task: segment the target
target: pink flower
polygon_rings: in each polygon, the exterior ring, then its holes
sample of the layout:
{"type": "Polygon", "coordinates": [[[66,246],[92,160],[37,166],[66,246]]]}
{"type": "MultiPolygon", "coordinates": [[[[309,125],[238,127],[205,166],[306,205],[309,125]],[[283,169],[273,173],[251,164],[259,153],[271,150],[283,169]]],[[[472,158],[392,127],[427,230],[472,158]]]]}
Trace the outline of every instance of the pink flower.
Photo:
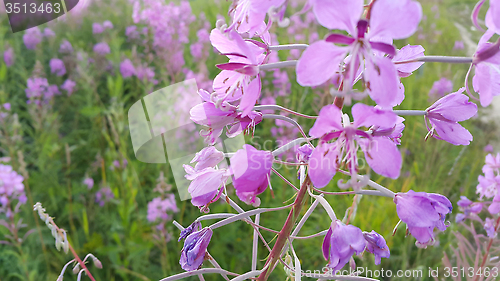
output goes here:
{"type": "Polygon", "coordinates": [[[351,258],[355,253],[359,255],[365,250],[366,242],[362,232],[360,229],[352,225],[344,225],[341,221],[337,220],[332,223],[324,239],[322,249],[324,258],[329,262],[327,266],[333,269],[335,273],[347,264],[351,258]]]}
{"type": "Polygon", "coordinates": [[[232,31],[224,35],[219,29],[213,29],[210,35],[210,40],[212,44],[221,54],[225,54],[229,59],[228,63],[216,65],[223,71],[214,79],[213,88],[217,94],[216,98],[218,105],[222,102],[233,102],[241,99],[239,104],[239,108],[242,112],[242,117],[248,116],[259,97],[261,92],[261,83],[259,74],[259,66],[264,62],[265,56],[265,50],[262,45],[251,41],[244,41],[240,34],[232,31]],[[250,78],[257,75],[255,79],[250,78]]]}
{"type": "Polygon", "coordinates": [[[229,172],[233,177],[233,184],[236,190],[236,194],[243,202],[256,207],[260,205],[260,199],[256,197],[258,195],[264,192],[268,185],[273,161],[273,157],[271,152],[258,150],[251,145],[245,144],[242,149],[238,150],[230,159],[230,167],[229,172]]]}
{"type": "Polygon", "coordinates": [[[42,41],[42,36],[43,36],[39,28],[38,27],[34,27],[27,30],[23,37],[24,44],[25,44],[27,49],[35,49],[38,44],[42,41]]]}
{"type": "Polygon", "coordinates": [[[4,61],[7,67],[9,67],[13,65],[14,61],[14,51],[12,47],[10,47],[6,50],[5,50],[3,55],[4,61]]]}
{"type": "Polygon", "coordinates": [[[425,117],[430,136],[443,140],[455,145],[468,145],[473,138],[469,131],[460,125],[458,122],[467,120],[477,114],[477,105],[469,101],[469,97],[461,93],[466,89],[462,88],[461,89],[438,100],[430,107],[426,109],[427,113],[425,117]],[[430,129],[427,123],[430,123],[430,129]]]}
{"type": "Polygon", "coordinates": [[[285,0],[241,0],[235,3],[235,7],[231,10],[231,14],[233,22],[228,28],[228,30],[235,28],[239,33],[244,33],[248,32],[252,38],[255,33],[263,30],[266,26],[264,20],[268,12],[271,7],[278,7],[285,3],[285,0]]]}
{"type": "Polygon", "coordinates": [[[416,246],[425,247],[430,244],[434,243],[434,228],[438,228],[438,230],[443,231],[448,227],[445,223],[446,215],[450,213],[453,208],[451,202],[444,196],[439,194],[420,192],[415,192],[411,190],[406,193],[396,193],[394,200],[399,218],[407,225],[408,230],[417,240],[416,246]]]}
{"type": "Polygon", "coordinates": [[[61,53],[70,54],[73,52],[73,48],[70,42],[64,39],[60,46],[59,52],[61,53]]]}
{"type": "Polygon", "coordinates": [[[446,93],[450,93],[453,89],[453,83],[452,81],[444,77],[439,80],[433,83],[433,85],[430,91],[429,92],[429,96],[432,97],[443,97],[446,93]]]}
{"type": "Polygon", "coordinates": [[[103,32],[104,32],[104,28],[102,24],[98,23],[93,23],[92,27],[93,31],[93,34],[99,34],[103,32]]]}
{"type": "Polygon", "coordinates": [[[402,161],[401,154],[397,148],[397,144],[384,135],[373,135],[368,132],[359,129],[359,127],[373,127],[391,128],[395,127],[399,117],[391,111],[386,111],[374,108],[357,102],[352,108],[352,112],[354,120],[352,124],[348,116],[342,113],[339,108],[334,105],[328,105],[322,108],[316,121],[309,133],[312,137],[321,138],[319,145],[315,148],[310,157],[309,162],[309,175],[314,185],[319,188],[326,186],[334,176],[341,161],[345,161],[348,165],[349,170],[353,173],[357,170],[357,152],[360,147],[365,154],[365,159],[372,169],[377,173],[394,179],[399,177],[402,161]],[[327,142],[336,138],[337,140],[331,144],[327,142]]]}
{"type": "Polygon", "coordinates": [[[148,204],[147,214],[147,218],[149,222],[154,222],[159,219],[163,221],[168,221],[172,219],[172,216],[168,213],[175,213],[179,211],[177,207],[174,194],[168,194],[164,200],[160,197],[155,198],[151,201],[148,204]]]}
{"type": "Polygon", "coordinates": [[[62,75],[66,74],[66,69],[63,61],[57,58],[52,58],[49,63],[51,69],[51,73],[53,73],[57,75],[58,76],[64,76],[62,75]]]}
{"type": "Polygon", "coordinates": [[[131,61],[127,57],[120,65],[120,71],[123,78],[128,78],[133,76],[136,72],[135,68],[131,61]]]}
{"type": "Polygon", "coordinates": [[[243,117],[241,112],[238,112],[235,107],[228,104],[222,108],[218,108],[211,100],[211,95],[204,90],[199,90],[199,94],[205,102],[204,102],[193,107],[190,111],[190,119],[197,124],[208,127],[208,130],[201,131],[201,135],[205,137],[205,141],[210,144],[214,144],[219,136],[221,135],[224,128],[227,128],[226,135],[231,138],[234,137],[242,132],[253,129],[256,125],[262,121],[262,114],[257,112],[251,111],[247,116],[243,117]]]}
{"type": "Polygon", "coordinates": [[[61,85],[61,89],[66,91],[67,95],[69,96],[74,92],[74,88],[76,85],[77,84],[73,81],[69,79],[68,79],[61,85]]]}
{"type": "Polygon", "coordinates": [[[113,23],[112,25],[111,21],[107,20],[105,21],[104,21],[102,25],[104,29],[112,29],[113,27],[113,23]]]}
{"type": "Polygon", "coordinates": [[[498,194],[494,197],[492,204],[488,207],[488,212],[489,210],[490,214],[495,215],[499,213],[500,213],[500,193],[496,193],[498,194]]]}
{"type": "Polygon", "coordinates": [[[96,53],[103,56],[110,53],[110,49],[107,43],[103,42],[101,42],[94,45],[93,50],[96,53]]]}
{"type": "Polygon", "coordinates": [[[335,33],[328,36],[325,40],[321,40],[310,45],[303,53],[296,66],[298,84],[305,86],[317,86],[323,84],[340,71],[346,57],[350,53],[351,57],[345,65],[346,69],[344,76],[344,89],[351,89],[358,76],[358,69],[361,64],[361,58],[365,59],[366,69],[362,72],[370,97],[378,104],[385,107],[393,107],[402,101],[398,97],[400,86],[396,68],[389,58],[373,53],[396,55],[396,49],[391,44],[393,39],[402,39],[408,37],[414,33],[422,16],[422,10],[419,2],[408,0],[397,1],[385,0],[379,0],[374,3],[369,21],[361,18],[364,4],[362,0],[335,0],[329,1],[315,0],[311,3],[314,12],[320,24],[330,29],[339,29],[347,31],[352,37],[335,33]],[[336,44],[346,45],[348,46],[337,46],[336,44]]]}
{"type": "Polygon", "coordinates": [[[44,37],[54,37],[57,35],[49,28],[45,28],[43,34],[44,37]]]}
{"type": "Polygon", "coordinates": [[[378,265],[381,263],[381,258],[389,258],[390,256],[390,251],[383,236],[382,236],[373,230],[370,232],[363,232],[363,235],[367,243],[366,244],[366,250],[371,253],[375,255],[375,264],[378,265]]]}
{"type": "Polygon", "coordinates": [[[92,178],[88,177],[87,177],[83,180],[83,184],[88,186],[86,187],[89,189],[91,189],[94,185],[94,180],[92,178]]]}
{"type": "MultiPolygon", "coordinates": [[[[422,46],[418,45],[407,45],[399,50],[398,50],[392,61],[396,63],[397,62],[406,61],[418,58],[424,56],[424,52],[425,50],[422,46]]],[[[423,62],[415,62],[411,63],[396,64],[395,66],[397,70],[400,77],[406,77],[410,76],[413,72],[423,65],[423,62]]]]}

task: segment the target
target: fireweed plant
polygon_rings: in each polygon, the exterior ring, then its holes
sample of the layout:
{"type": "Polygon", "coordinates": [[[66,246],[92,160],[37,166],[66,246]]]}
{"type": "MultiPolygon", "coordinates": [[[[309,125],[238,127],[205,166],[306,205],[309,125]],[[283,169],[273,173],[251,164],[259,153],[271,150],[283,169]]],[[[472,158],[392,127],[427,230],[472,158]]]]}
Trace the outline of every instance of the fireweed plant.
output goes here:
{"type": "MultiPolygon", "coordinates": [[[[184,165],[187,179],[191,181],[188,190],[192,198],[191,203],[207,214],[210,205],[220,199],[230,205],[238,214],[219,213],[203,215],[186,227],[174,222],[181,231],[179,241],[185,241],[180,256],[180,265],[187,272],[168,277],[164,281],[196,276],[203,280],[203,274],[216,273],[228,281],[230,275],[239,276],[231,280],[266,280],[279,263],[298,281],[304,273],[293,246],[294,239],[307,239],[324,236],[323,245],[318,244],[330,270],[317,278],[338,279],[334,275],[347,264],[354,265],[353,255],[367,252],[374,255],[376,265],[391,255],[384,238],[374,230],[362,230],[349,222],[361,195],[382,196],[393,200],[400,220],[393,230],[395,234],[400,225],[406,225],[406,232],[415,238],[417,247],[425,248],[436,243],[436,235],[448,228],[447,215],[452,212],[452,203],[443,195],[410,190],[404,193],[395,193],[370,179],[370,173],[360,175],[359,159],[364,159],[372,172],[396,180],[401,174],[402,157],[398,149],[405,126],[403,115],[407,118],[422,116],[429,133],[424,138],[434,138],[456,145],[468,146],[474,137],[459,123],[477,115],[477,105],[468,99],[476,100],[484,107],[491,104],[493,97],[500,94],[500,42],[492,39],[500,33],[500,0],[490,0],[485,20],[486,30],[473,57],[426,56],[424,46],[410,45],[397,48],[393,41],[407,38],[415,33],[422,18],[422,8],[416,0],[373,0],[367,3],[361,0],[309,0],[299,14],[311,9],[318,23],[332,32],[321,40],[315,39],[312,44],[274,45],[269,30],[274,23],[285,28],[290,21],[285,15],[291,0],[235,0],[229,12],[231,21],[228,25],[221,19],[210,33],[210,41],[215,50],[227,57],[228,62],[216,65],[221,71],[213,80],[213,93],[201,88],[198,93],[203,101],[190,110],[191,121],[206,127],[199,133],[209,145],[197,153],[190,165],[184,165]],[[453,93],[446,94],[424,110],[395,110],[405,99],[404,79],[425,63],[456,63],[471,64],[463,87],[453,93]],[[265,71],[295,66],[298,85],[306,87],[337,85],[330,90],[334,102],[321,108],[318,116],[309,116],[278,105],[258,105],[264,86],[261,79],[265,71]],[[245,273],[234,273],[222,269],[208,251],[213,232],[239,219],[253,226],[254,234],[251,270],[245,273]],[[247,144],[235,152],[221,152],[214,147],[225,128],[227,137],[231,138],[242,133],[253,134],[255,127],[264,119],[282,120],[297,128],[302,136],[272,151],[264,151],[247,144]],[[284,180],[296,193],[291,204],[276,208],[260,208],[259,194],[272,191],[270,178],[272,173],[284,180]],[[318,205],[323,207],[331,220],[330,228],[313,235],[300,237],[299,232],[318,205]],[[324,196],[356,194],[352,207],[343,220],[339,218],[324,196]],[[260,214],[285,210],[289,213],[280,230],[274,230],[260,225],[260,214]],[[288,165],[298,168],[298,186],[280,175],[272,164],[288,165]],[[297,60],[269,62],[270,58],[282,50],[303,51],[297,60]],[[339,181],[337,187],[353,191],[334,192],[324,191],[338,172],[351,178],[345,182],[339,181]],[[256,208],[246,212],[228,196],[230,179],[240,201],[256,208]],[[259,240],[267,249],[264,267],[257,269],[259,240]],[[308,133],[291,117],[315,120],[308,133]],[[296,162],[278,160],[277,156],[295,148],[296,162]],[[275,234],[274,245],[264,239],[262,230],[275,234]],[[309,197],[314,201],[305,213],[301,212],[309,197]],[[221,219],[205,228],[201,221],[221,219]],[[218,166],[226,157],[230,165],[225,169],[218,166]],[[204,260],[210,262],[215,268],[202,268],[204,260]],[[369,97],[376,106],[360,103],[369,97]]],[[[498,188],[498,159],[491,156],[480,182],[482,195],[493,197],[498,188]]],[[[497,194],[488,209],[492,217],[483,223],[490,238],[498,231],[500,202],[497,194]]],[[[464,198],[458,203],[467,217],[481,210],[464,198]]],[[[478,18],[479,11],[486,1],[481,0],[472,13],[472,22],[482,31],[478,18]]],[[[372,280],[364,277],[351,276],[344,280],[372,280]]],[[[487,252],[480,267],[485,265],[487,252]]]]}

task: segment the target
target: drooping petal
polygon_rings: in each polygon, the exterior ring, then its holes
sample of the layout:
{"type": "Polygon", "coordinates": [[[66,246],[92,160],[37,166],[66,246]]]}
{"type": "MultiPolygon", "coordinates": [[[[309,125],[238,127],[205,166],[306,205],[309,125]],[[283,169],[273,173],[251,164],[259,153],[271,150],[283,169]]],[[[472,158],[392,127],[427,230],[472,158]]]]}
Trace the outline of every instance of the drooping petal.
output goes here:
{"type": "Polygon", "coordinates": [[[369,166],[377,173],[384,176],[395,179],[399,177],[401,169],[402,163],[402,158],[397,146],[394,142],[387,138],[383,137],[375,137],[370,143],[369,147],[363,149],[365,154],[365,158],[369,166]]]}
{"type": "Polygon", "coordinates": [[[431,119],[430,121],[437,133],[440,138],[452,144],[457,145],[469,145],[473,138],[470,132],[458,123],[448,122],[435,119],[431,119]]]}
{"type": "Polygon", "coordinates": [[[240,110],[242,110],[242,115],[240,116],[245,117],[251,112],[257,101],[260,96],[261,90],[261,81],[259,76],[256,76],[258,77],[251,81],[246,90],[244,93],[239,106],[240,106],[240,110]]]}
{"type": "Polygon", "coordinates": [[[330,243],[332,232],[332,227],[330,227],[325,237],[322,245],[322,249],[323,255],[326,261],[327,260],[328,260],[330,249],[330,243]]]}
{"type": "Polygon", "coordinates": [[[336,173],[338,167],[337,160],[339,154],[336,143],[328,144],[324,143],[316,147],[312,153],[309,162],[309,175],[311,180],[315,187],[321,188],[327,185],[331,180],[336,173]]]}
{"type": "Polygon", "coordinates": [[[311,3],[313,7],[313,11],[319,23],[325,27],[331,29],[338,29],[348,31],[352,36],[356,36],[356,25],[362,14],[363,10],[363,0],[312,0],[311,3]]]}
{"type": "Polygon", "coordinates": [[[448,120],[456,122],[461,121],[467,120],[476,115],[478,110],[477,109],[477,105],[469,101],[469,97],[461,93],[465,92],[465,88],[460,88],[457,92],[447,95],[435,102],[432,106],[427,109],[430,115],[434,114],[438,114],[448,120]]]}
{"type": "Polygon", "coordinates": [[[411,196],[409,192],[408,195],[403,194],[401,195],[397,194],[395,199],[397,210],[398,217],[409,226],[418,227],[434,227],[436,221],[440,219],[439,215],[434,209],[430,201],[426,197],[425,195],[419,196],[420,192],[412,194],[417,194],[417,196],[411,196]]]}
{"type": "Polygon", "coordinates": [[[340,70],[340,64],[343,60],[347,51],[347,47],[339,47],[331,43],[321,40],[310,45],[303,53],[296,66],[297,78],[297,82],[302,86],[318,86],[329,80],[336,72],[340,70]]]}
{"type": "Polygon", "coordinates": [[[397,101],[400,81],[395,67],[390,58],[374,56],[367,60],[366,67],[366,75],[370,97],[379,105],[383,107],[391,107],[395,105],[397,101]]]}
{"type": "Polygon", "coordinates": [[[335,130],[342,130],[343,128],[341,123],[342,113],[338,107],[334,105],[328,105],[323,107],[320,111],[319,116],[313,126],[309,132],[310,136],[317,138],[322,136],[335,130]]]}
{"type": "Polygon", "coordinates": [[[486,26],[490,29],[494,30],[496,34],[500,34],[500,2],[496,0],[490,0],[490,7],[486,15],[486,26]]]}
{"type": "Polygon", "coordinates": [[[415,32],[422,17],[422,9],[419,2],[410,0],[377,0],[373,5],[371,13],[369,37],[377,36],[388,37],[394,39],[403,39],[409,37],[415,32]]]}
{"type": "MultiPolygon", "coordinates": [[[[400,49],[392,60],[393,62],[397,62],[406,61],[418,58],[424,56],[424,52],[425,50],[422,46],[418,45],[407,45],[400,49]]],[[[416,70],[425,63],[422,62],[415,62],[411,63],[395,64],[397,70],[400,77],[407,77],[412,74],[412,72],[416,70]]]]}

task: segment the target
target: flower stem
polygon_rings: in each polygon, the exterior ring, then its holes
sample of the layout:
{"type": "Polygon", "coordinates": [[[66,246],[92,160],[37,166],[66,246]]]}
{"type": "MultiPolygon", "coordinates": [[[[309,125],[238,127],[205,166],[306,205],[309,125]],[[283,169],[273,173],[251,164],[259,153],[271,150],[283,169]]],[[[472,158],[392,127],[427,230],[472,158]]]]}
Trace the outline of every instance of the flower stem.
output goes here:
{"type": "Polygon", "coordinates": [[[441,56],[424,56],[417,58],[413,59],[404,61],[398,61],[393,63],[396,64],[402,64],[418,62],[433,62],[450,63],[465,64],[469,64],[473,62],[473,58],[471,57],[463,57],[441,56]]]}
{"type": "Polygon", "coordinates": [[[394,113],[401,116],[418,116],[427,115],[427,111],[417,110],[393,110],[394,113]]]}
{"type": "Polygon", "coordinates": [[[283,68],[290,67],[295,67],[296,63],[297,65],[297,60],[292,60],[290,61],[282,61],[273,63],[265,64],[259,66],[259,70],[267,70],[283,68]]]}
{"type": "Polygon", "coordinates": [[[268,258],[265,268],[256,280],[260,281],[264,281],[268,279],[270,274],[279,260],[282,251],[285,245],[289,238],[296,221],[305,202],[306,202],[307,190],[311,182],[307,175],[303,184],[302,184],[293,204],[292,209],[289,214],[282,229],[278,235],[278,237],[268,258]]]}
{"type": "Polygon", "coordinates": [[[285,45],[269,46],[269,50],[274,50],[278,51],[279,50],[288,50],[297,49],[302,50],[307,48],[309,46],[306,44],[287,44],[285,45]]]}

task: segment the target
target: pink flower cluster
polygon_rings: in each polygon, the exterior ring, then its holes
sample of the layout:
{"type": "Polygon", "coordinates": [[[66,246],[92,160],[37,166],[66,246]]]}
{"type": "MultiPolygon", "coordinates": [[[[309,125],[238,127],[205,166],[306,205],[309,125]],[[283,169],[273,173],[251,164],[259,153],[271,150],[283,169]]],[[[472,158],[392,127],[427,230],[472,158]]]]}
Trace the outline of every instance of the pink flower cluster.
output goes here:
{"type": "Polygon", "coordinates": [[[20,206],[26,203],[27,199],[24,189],[24,183],[23,185],[24,178],[20,175],[9,165],[0,164],[0,213],[4,213],[8,218],[18,211],[20,206]]]}

